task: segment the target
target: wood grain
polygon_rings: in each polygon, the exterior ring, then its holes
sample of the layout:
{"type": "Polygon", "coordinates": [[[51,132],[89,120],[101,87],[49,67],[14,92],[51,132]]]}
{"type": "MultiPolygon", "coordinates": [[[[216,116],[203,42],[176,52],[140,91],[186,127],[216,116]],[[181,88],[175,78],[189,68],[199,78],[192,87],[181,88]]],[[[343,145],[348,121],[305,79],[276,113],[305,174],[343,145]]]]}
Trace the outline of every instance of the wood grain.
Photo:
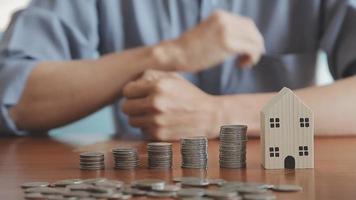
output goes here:
{"type": "Polygon", "coordinates": [[[277,193],[278,199],[300,200],[305,199],[320,199],[324,200],[333,199],[356,199],[356,138],[318,138],[315,142],[315,169],[302,169],[293,171],[283,170],[264,170],[260,164],[260,149],[258,140],[249,140],[247,148],[247,169],[220,169],[218,163],[218,141],[209,141],[209,170],[184,170],[180,168],[179,143],[174,143],[174,168],[170,170],[150,170],[146,168],[147,164],[146,146],[144,142],[120,141],[112,141],[80,148],[66,145],[47,138],[1,138],[0,143],[0,199],[23,199],[23,194],[19,186],[24,182],[31,181],[53,181],[70,178],[82,178],[105,177],[111,179],[119,179],[127,182],[143,178],[160,178],[168,181],[177,176],[197,176],[213,178],[223,178],[229,180],[238,180],[256,182],[265,182],[273,184],[286,183],[302,185],[304,191],[297,193],[277,193]],[[110,149],[118,145],[132,145],[139,148],[142,165],[139,169],[134,171],[120,170],[113,170],[110,149]],[[102,150],[108,152],[106,158],[106,171],[82,171],[78,169],[78,152],[88,150],[102,150]]]}

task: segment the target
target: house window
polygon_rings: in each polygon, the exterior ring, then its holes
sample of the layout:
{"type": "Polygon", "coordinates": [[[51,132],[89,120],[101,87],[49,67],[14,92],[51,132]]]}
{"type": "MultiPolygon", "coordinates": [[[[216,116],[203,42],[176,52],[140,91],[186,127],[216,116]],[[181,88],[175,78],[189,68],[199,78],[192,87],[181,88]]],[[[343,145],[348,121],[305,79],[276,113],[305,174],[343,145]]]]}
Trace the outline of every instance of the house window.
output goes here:
{"type": "Polygon", "coordinates": [[[280,118],[270,118],[270,128],[279,128],[280,126],[280,118]]]}
{"type": "Polygon", "coordinates": [[[270,157],[279,157],[280,156],[279,147],[270,147],[269,149],[270,157]]]}
{"type": "Polygon", "coordinates": [[[309,155],[309,151],[308,146],[299,146],[299,156],[308,156],[309,155]]]}
{"type": "Polygon", "coordinates": [[[309,118],[300,118],[300,127],[303,127],[301,128],[305,127],[309,127],[310,125],[310,123],[309,118]]]}

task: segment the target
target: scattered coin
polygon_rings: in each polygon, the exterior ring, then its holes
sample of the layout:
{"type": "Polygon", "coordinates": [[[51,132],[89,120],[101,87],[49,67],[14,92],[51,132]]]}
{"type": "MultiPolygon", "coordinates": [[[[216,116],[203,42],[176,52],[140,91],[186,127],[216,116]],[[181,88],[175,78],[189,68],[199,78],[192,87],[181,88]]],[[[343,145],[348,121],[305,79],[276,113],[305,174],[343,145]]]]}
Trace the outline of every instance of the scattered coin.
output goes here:
{"type": "Polygon", "coordinates": [[[205,195],[205,190],[200,188],[183,188],[177,192],[177,196],[180,197],[201,197],[205,195]]]}
{"type": "Polygon", "coordinates": [[[268,193],[264,193],[266,194],[246,194],[243,196],[244,200],[276,200],[276,196],[272,194],[268,193]]]}
{"type": "Polygon", "coordinates": [[[215,179],[209,178],[208,181],[210,185],[214,185],[221,186],[225,183],[227,182],[223,179],[215,179]]]}
{"type": "Polygon", "coordinates": [[[69,197],[82,198],[89,197],[92,195],[88,192],[84,191],[69,191],[67,192],[66,192],[62,194],[64,198],[65,197],[69,197]]]}
{"type": "Polygon", "coordinates": [[[266,193],[267,191],[267,189],[265,189],[253,186],[242,186],[240,187],[236,187],[236,191],[240,193],[247,194],[245,193],[254,194],[266,193]]]}
{"type": "Polygon", "coordinates": [[[40,187],[48,187],[50,184],[47,182],[28,182],[21,185],[21,187],[25,189],[25,188],[40,187]]]}
{"type": "Polygon", "coordinates": [[[45,196],[40,193],[27,193],[29,194],[25,194],[24,198],[27,200],[44,200],[46,199],[45,196]]]}
{"type": "Polygon", "coordinates": [[[94,185],[102,187],[110,188],[114,188],[119,189],[122,187],[123,187],[124,183],[122,181],[110,180],[106,180],[104,181],[98,182],[94,184],[94,185]]]}
{"type": "Polygon", "coordinates": [[[56,187],[64,187],[68,185],[71,185],[80,184],[84,182],[80,179],[64,179],[66,180],[61,180],[54,183],[52,185],[56,187]]]}
{"type": "Polygon", "coordinates": [[[185,179],[181,180],[181,184],[184,186],[203,187],[207,186],[211,183],[207,180],[209,179],[193,178],[188,178],[190,179],[185,179]]]}
{"type": "Polygon", "coordinates": [[[235,199],[238,197],[238,193],[235,191],[229,191],[213,190],[208,190],[205,192],[205,196],[210,197],[214,199],[222,200],[222,199],[226,200],[235,199]]]}
{"type": "Polygon", "coordinates": [[[124,194],[135,196],[143,196],[147,194],[147,190],[144,190],[136,188],[129,187],[125,187],[122,191],[123,195],[124,194]]]}
{"type": "Polygon", "coordinates": [[[220,168],[246,168],[246,150],[247,136],[246,134],[247,130],[247,126],[243,125],[225,125],[220,127],[220,147],[219,152],[220,150],[219,158],[220,168]]]}
{"type": "Polygon", "coordinates": [[[174,197],[176,196],[176,192],[161,192],[153,191],[149,191],[148,193],[147,191],[147,195],[148,197],[159,198],[169,198],[174,197]]]}
{"type": "Polygon", "coordinates": [[[182,197],[184,198],[180,198],[180,200],[215,200],[213,198],[205,197],[182,197]]]}
{"type": "Polygon", "coordinates": [[[89,178],[91,179],[86,179],[82,180],[83,183],[88,184],[95,184],[106,181],[108,179],[104,178],[89,178]]]}
{"type": "Polygon", "coordinates": [[[156,188],[154,185],[152,188],[153,191],[162,192],[176,192],[180,190],[181,188],[180,186],[176,185],[164,185],[163,189],[162,187],[156,188]]]}
{"type": "Polygon", "coordinates": [[[124,185],[123,181],[115,180],[109,180],[105,178],[83,179],[71,179],[61,180],[51,184],[43,182],[33,182],[25,183],[21,185],[25,192],[24,197],[29,200],[74,200],[78,199],[83,200],[120,200],[129,199],[133,196],[159,198],[175,198],[189,200],[275,200],[277,196],[267,191],[270,189],[281,192],[294,192],[303,190],[299,185],[273,185],[264,183],[260,183],[236,181],[226,181],[222,179],[204,179],[197,177],[177,177],[173,179],[176,182],[180,181],[183,188],[175,184],[166,184],[165,180],[155,179],[143,179],[134,181],[131,185],[124,185]],[[219,188],[206,189],[194,187],[195,186],[210,185],[215,184],[219,188]],[[53,186],[48,188],[48,185],[53,186]]]}
{"type": "Polygon", "coordinates": [[[166,182],[164,180],[156,179],[141,179],[143,180],[138,180],[133,183],[134,187],[136,187],[140,189],[152,190],[154,187],[156,190],[163,189],[165,186],[166,182]]]}
{"type": "Polygon", "coordinates": [[[56,188],[44,187],[35,187],[33,188],[28,188],[23,191],[26,193],[33,193],[50,194],[62,194],[63,192],[63,191],[56,188]]]}
{"type": "Polygon", "coordinates": [[[282,192],[297,192],[302,190],[302,187],[297,185],[274,185],[273,189],[272,187],[271,189],[275,191],[282,192]]]}
{"type": "Polygon", "coordinates": [[[66,188],[68,188],[69,190],[76,191],[89,191],[93,186],[94,188],[94,186],[90,184],[86,184],[85,183],[81,184],[67,185],[66,188]]]}

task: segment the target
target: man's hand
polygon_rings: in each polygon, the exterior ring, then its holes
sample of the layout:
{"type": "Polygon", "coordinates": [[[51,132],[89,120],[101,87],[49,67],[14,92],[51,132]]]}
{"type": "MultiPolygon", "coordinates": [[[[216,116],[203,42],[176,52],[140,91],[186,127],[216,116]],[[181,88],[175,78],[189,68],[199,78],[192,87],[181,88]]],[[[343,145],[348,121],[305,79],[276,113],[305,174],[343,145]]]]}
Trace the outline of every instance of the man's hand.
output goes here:
{"type": "Polygon", "coordinates": [[[263,38],[253,21],[248,18],[236,15],[234,15],[224,11],[216,11],[215,13],[192,29],[186,32],[180,37],[174,40],[164,42],[156,47],[154,53],[156,58],[162,63],[166,63],[174,68],[173,70],[184,71],[199,71],[210,67],[222,61],[229,56],[239,55],[240,57],[239,61],[242,66],[246,66],[252,64],[256,64],[259,60],[261,55],[265,50],[263,38]]]}
{"type": "Polygon", "coordinates": [[[129,123],[133,126],[140,128],[152,139],[159,140],[177,140],[184,136],[194,136],[203,135],[210,138],[218,136],[219,125],[217,113],[214,106],[214,97],[205,93],[175,73],[172,73],[150,70],[145,72],[141,78],[135,81],[128,83],[124,88],[123,95],[127,98],[123,104],[122,109],[129,117],[129,123]]]}

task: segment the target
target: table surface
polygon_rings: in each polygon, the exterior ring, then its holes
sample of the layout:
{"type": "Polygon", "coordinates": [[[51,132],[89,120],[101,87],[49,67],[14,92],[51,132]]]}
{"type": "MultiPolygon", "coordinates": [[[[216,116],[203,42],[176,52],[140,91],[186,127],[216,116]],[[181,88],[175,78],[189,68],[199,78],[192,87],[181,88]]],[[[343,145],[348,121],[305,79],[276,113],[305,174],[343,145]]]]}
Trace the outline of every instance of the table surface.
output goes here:
{"type": "Polygon", "coordinates": [[[173,147],[174,153],[174,166],[172,170],[153,170],[147,169],[147,163],[146,144],[141,141],[124,141],[114,140],[89,146],[75,147],[58,142],[48,138],[26,138],[1,138],[0,143],[0,199],[23,199],[23,193],[20,187],[21,183],[32,181],[52,181],[71,178],[86,178],[103,177],[122,180],[126,182],[130,182],[136,179],[149,178],[160,178],[169,181],[174,177],[185,176],[197,176],[211,178],[222,178],[228,180],[235,180],[253,182],[262,182],[274,184],[297,184],[303,186],[303,191],[296,193],[276,193],[279,199],[321,199],[325,200],[330,199],[356,199],[356,138],[316,138],[315,143],[315,169],[297,170],[264,170],[260,164],[260,150],[259,139],[249,140],[247,147],[247,169],[220,169],[218,163],[218,141],[214,140],[209,142],[209,164],[207,170],[180,169],[180,162],[179,143],[174,143],[173,147]],[[138,147],[142,164],[138,170],[114,170],[110,149],[119,145],[138,147]],[[106,169],[101,171],[79,171],[79,151],[97,150],[106,152],[106,169]]]}

